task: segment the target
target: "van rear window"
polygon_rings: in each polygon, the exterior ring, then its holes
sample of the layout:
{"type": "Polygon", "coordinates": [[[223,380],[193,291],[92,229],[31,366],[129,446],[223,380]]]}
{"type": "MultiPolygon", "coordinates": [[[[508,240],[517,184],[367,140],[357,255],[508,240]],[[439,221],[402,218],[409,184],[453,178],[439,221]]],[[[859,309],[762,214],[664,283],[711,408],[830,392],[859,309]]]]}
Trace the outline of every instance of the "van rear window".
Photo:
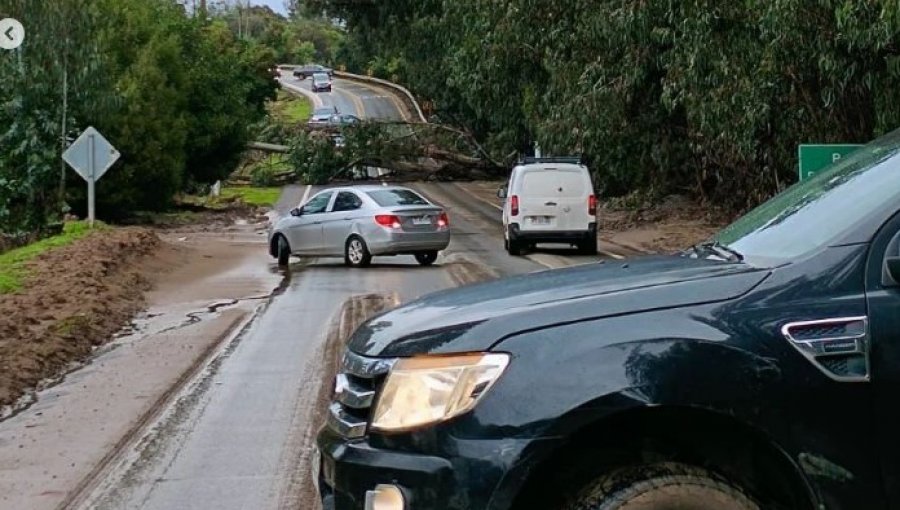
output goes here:
{"type": "Polygon", "coordinates": [[[551,196],[567,197],[574,198],[584,196],[586,192],[585,187],[585,178],[583,172],[570,170],[540,170],[527,172],[524,176],[522,192],[526,195],[551,196]]]}

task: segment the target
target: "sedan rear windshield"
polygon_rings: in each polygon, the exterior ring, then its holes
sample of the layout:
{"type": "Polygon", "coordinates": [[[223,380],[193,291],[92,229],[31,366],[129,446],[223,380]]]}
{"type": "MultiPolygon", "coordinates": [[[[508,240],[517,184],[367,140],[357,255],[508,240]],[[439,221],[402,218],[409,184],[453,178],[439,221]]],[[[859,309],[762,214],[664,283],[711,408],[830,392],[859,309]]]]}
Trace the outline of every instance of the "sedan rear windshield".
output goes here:
{"type": "Polygon", "coordinates": [[[367,193],[376,203],[383,207],[417,205],[430,205],[427,201],[419,195],[410,190],[404,189],[386,189],[384,190],[371,191],[367,193]]]}

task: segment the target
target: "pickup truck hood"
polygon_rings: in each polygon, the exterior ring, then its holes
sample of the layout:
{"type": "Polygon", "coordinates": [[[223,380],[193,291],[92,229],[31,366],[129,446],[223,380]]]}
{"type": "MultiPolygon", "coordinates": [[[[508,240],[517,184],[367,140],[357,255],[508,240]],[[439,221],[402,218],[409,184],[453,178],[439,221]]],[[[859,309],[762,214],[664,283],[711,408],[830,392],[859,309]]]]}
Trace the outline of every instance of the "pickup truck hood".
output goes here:
{"type": "Polygon", "coordinates": [[[431,294],[373,318],[361,326],[350,339],[349,347],[352,351],[369,356],[407,356],[425,353],[445,353],[487,350],[499,341],[523,331],[539,329],[557,324],[669,308],[729,300],[746,293],[765,279],[770,271],[743,264],[675,256],[642,258],[624,262],[605,262],[539,272],[431,294]]]}

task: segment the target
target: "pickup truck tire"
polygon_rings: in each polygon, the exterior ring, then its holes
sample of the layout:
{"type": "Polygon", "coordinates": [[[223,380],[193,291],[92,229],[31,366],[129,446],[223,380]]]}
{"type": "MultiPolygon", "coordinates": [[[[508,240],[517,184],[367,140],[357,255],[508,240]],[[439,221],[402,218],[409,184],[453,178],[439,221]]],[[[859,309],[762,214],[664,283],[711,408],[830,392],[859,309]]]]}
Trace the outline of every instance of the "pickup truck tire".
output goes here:
{"type": "Polygon", "coordinates": [[[561,510],[760,510],[759,506],[754,502],[739,488],[723,478],[703,469],[679,464],[665,463],[619,469],[592,482],[561,510]]]}

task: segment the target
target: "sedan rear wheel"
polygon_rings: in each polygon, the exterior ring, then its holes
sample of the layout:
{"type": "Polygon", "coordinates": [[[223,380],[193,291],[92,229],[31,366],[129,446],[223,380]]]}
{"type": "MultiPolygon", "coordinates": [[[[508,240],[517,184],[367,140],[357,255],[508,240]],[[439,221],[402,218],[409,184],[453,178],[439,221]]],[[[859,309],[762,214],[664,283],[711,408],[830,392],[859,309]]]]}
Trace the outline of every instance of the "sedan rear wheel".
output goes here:
{"type": "Polygon", "coordinates": [[[365,267],[371,264],[372,256],[367,247],[365,242],[361,237],[354,235],[347,240],[345,247],[345,264],[352,267],[365,267]]]}
{"type": "Polygon", "coordinates": [[[424,252],[419,252],[414,255],[418,263],[423,266],[429,266],[433,264],[436,260],[438,255],[438,251],[428,251],[424,252]]]}

